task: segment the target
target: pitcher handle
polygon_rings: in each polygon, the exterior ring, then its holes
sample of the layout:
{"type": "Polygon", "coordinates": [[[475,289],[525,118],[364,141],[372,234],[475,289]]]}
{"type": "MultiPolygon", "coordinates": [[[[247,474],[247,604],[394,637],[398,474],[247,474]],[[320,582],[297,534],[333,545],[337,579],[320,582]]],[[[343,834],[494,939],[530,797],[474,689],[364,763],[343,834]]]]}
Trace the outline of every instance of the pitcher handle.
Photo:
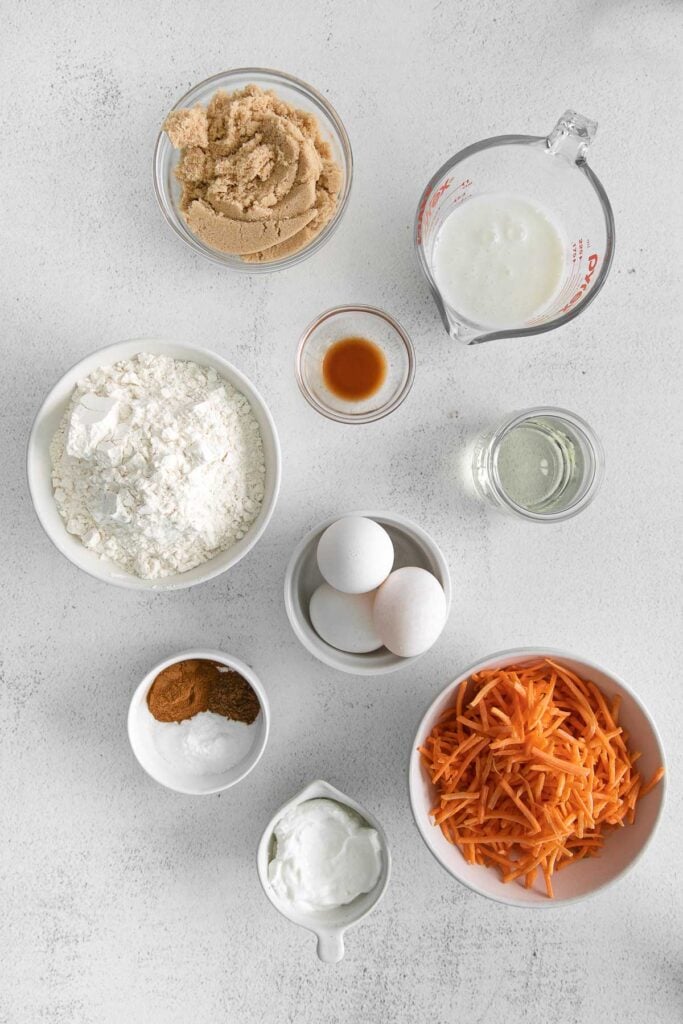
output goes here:
{"type": "Polygon", "coordinates": [[[331,964],[338,963],[344,956],[344,945],[343,930],[339,928],[330,928],[332,929],[322,930],[317,933],[317,955],[322,962],[331,964]]]}
{"type": "Polygon", "coordinates": [[[548,151],[555,155],[562,156],[570,162],[580,164],[585,162],[587,150],[595,136],[598,127],[597,123],[572,110],[566,110],[549,135],[546,140],[548,151]]]}

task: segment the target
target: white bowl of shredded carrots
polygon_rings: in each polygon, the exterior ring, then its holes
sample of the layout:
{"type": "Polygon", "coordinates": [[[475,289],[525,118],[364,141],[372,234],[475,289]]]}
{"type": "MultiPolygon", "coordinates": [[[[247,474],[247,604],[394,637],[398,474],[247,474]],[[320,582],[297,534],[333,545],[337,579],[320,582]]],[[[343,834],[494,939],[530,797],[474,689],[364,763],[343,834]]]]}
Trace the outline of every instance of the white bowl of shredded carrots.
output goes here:
{"type": "Polygon", "coordinates": [[[415,821],[425,843],[442,866],[459,881],[481,895],[513,906],[541,908],[576,902],[615,882],[635,864],[652,838],[663,809],[666,782],[664,752],[655,724],[639,699],[621,679],[588,660],[556,650],[524,648],[500,652],[472,666],[447,687],[432,704],[419,725],[409,763],[409,795],[415,821]]]}

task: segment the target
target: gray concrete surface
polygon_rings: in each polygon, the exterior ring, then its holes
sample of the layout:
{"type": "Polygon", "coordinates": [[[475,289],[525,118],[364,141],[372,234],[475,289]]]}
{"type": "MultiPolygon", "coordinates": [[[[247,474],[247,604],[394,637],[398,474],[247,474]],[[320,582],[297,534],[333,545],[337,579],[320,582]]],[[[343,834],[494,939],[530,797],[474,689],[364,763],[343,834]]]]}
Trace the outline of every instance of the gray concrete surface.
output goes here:
{"type": "Polygon", "coordinates": [[[466,1021],[470,1024],[672,1024],[683,1019],[680,535],[681,167],[681,7],[675,0],[604,0],[435,3],[345,2],[61,3],[9,0],[2,13],[2,116],[2,577],[0,1021],[4,1024],[157,1024],[466,1021]],[[426,705],[461,667],[494,650],[532,642],[567,647],[608,665],[635,685],[660,725],[670,760],[669,807],[656,841],[630,878],[590,903],[541,914],[498,907],[459,886],[432,860],[413,826],[406,796],[406,764],[414,729],[426,705]],[[145,596],[108,587],[80,574],[48,543],[33,514],[24,480],[24,451],[31,420],[45,392],[68,366],[95,347],[142,334],[191,339],[229,357],[262,388],[280,430],[285,480],[271,527],[255,551],[225,578],[173,596],[145,596]],[[469,142],[504,132],[544,133],[568,105],[601,122],[590,158],[614,205],[619,245],[611,278],[595,305],[572,325],[540,339],[460,349],[446,338],[410,247],[413,215],[422,186],[445,158],[469,142]],[[165,110],[191,85],[221,69],[249,64],[279,67],[307,79],[331,99],[348,127],[357,163],[352,199],[341,230],[317,257],[282,275],[237,277],[193,255],[165,226],[152,192],[150,155],[165,110]],[[321,517],[360,506],[387,507],[411,516],[434,534],[449,559],[455,586],[454,607],[444,637],[413,669],[370,681],[334,673],[309,657],[289,629],[282,602],[283,573],[292,546],[321,517]],[[223,647],[254,665],[272,697],[273,730],[264,760],[246,782],[218,798],[192,799],[167,792],[142,774],[128,746],[124,720],[133,688],[150,665],[173,650],[197,644],[223,647]],[[358,798],[384,821],[396,860],[390,889],[380,909],[348,938],[346,960],[334,968],[316,962],[313,938],[279,918],[259,890],[253,853],[264,822],[298,787],[320,775],[358,798]],[[590,420],[603,438],[609,466],[601,497],[580,517],[556,528],[532,528],[489,512],[466,496],[456,466],[471,432],[506,411],[538,403],[564,404],[590,420]],[[415,388],[400,411],[377,425],[352,429],[321,420],[296,391],[292,360],[300,330],[322,309],[347,300],[379,304],[398,316],[414,338],[419,360],[415,388]]]}

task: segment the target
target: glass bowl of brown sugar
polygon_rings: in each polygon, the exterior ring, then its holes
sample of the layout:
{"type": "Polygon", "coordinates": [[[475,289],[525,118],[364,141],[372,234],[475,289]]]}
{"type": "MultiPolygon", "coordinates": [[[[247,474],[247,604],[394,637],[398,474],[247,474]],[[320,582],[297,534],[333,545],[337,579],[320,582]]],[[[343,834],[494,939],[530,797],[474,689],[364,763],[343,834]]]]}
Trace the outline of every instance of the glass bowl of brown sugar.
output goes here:
{"type": "MultiPolygon", "coordinates": [[[[203,173],[220,174],[212,147],[224,148],[228,156],[234,147],[220,137],[220,125],[228,122],[222,117],[209,127],[211,139],[198,138],[179,150],[172,143],[167,130],[161,128],[156,143],[153,161],[154,189],[161,211],[173,231],[196,253],[233,271],[250,274],[268,273],[292,267],[317,252],[332,236],[341,222],[348,203],[353,175],[353,159],[350,141],[341,119],[327,98],[309,84],[289,74],[268,68],[246,67],[221,72],[197,84],[177,101],[164,121],[165,126],[176,115],[202,108],[209,112],[219,96],[226,102],[253,88],[264,94],[274,94],[279,113],[285,106],[300,128],[302,122],[324,158],[332,162],[334,173],[332,177],[324,169],[316,194],[315,209],[296,210],[299,219],[305,220],[297,234],[289,237],[287,225],[292,229],[297,218],[289,212],[277,221],[277,237],[285,239],[260,252],[247,244],[233,248],[218,236],[227,225],[215,223],[207,204],[218,209],[230,219],[231,202],[225,205],[203,173]],[[196,160],[198,146],[206,153],[202,172],[188,163],[186,175],[183,170],[185,155],[196,160]],[[182,180],[188,178],[189,188],[182,180]],[[309,223],[307,213],[314,217],[309,223]]],[[[254,206],[238,215],[240,220],[260,221],[254,206]]],[[[282,156],[284,138],[274,140],[274,151],[282,156]]],[[[272,172],[276,176],[287,173],[276,161],[272,172]]],[[[262,167],[255,178],[265,178],[264,189],[270,177],[262,167]]],[[[241,124],[249,123],[249,119],[241,116],[241,124]]],[[[245,155],[250,146],[248,142],[243,148],[245,155]]],[[[226,168],[226,180],[231,176],[226,168]]]]}

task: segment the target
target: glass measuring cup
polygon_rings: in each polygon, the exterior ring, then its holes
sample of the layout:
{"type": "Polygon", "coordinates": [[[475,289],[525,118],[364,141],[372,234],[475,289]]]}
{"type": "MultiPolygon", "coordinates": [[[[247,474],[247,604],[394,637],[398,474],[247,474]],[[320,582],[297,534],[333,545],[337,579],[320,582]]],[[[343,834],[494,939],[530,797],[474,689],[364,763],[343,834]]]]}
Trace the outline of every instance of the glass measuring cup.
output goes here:
{"type": "Polygon", "coordinates": [[[437,171],[422,194],[415,222],[415,244],[421,267],[428,281],[449,336],[466,344],[474,344],[496,339],[535,335],[561,326],[576,317],[596,297],[608,275],[614,251],[614,221],[611,207],[603,187],[586,163],[586,152],[597,130],[596,123],[568,109],[548,136],[505,135],[487,139],[461,150],[437,171]],[[434,244],[440,228],[453,208],[477,196],[502,192],[522,195],[549,212],[563,233],[566,241],[562,282],[549,306],[521,324],[493,328],[468,319],[449,304],[437,286],[433,271],[434,244]]]}

